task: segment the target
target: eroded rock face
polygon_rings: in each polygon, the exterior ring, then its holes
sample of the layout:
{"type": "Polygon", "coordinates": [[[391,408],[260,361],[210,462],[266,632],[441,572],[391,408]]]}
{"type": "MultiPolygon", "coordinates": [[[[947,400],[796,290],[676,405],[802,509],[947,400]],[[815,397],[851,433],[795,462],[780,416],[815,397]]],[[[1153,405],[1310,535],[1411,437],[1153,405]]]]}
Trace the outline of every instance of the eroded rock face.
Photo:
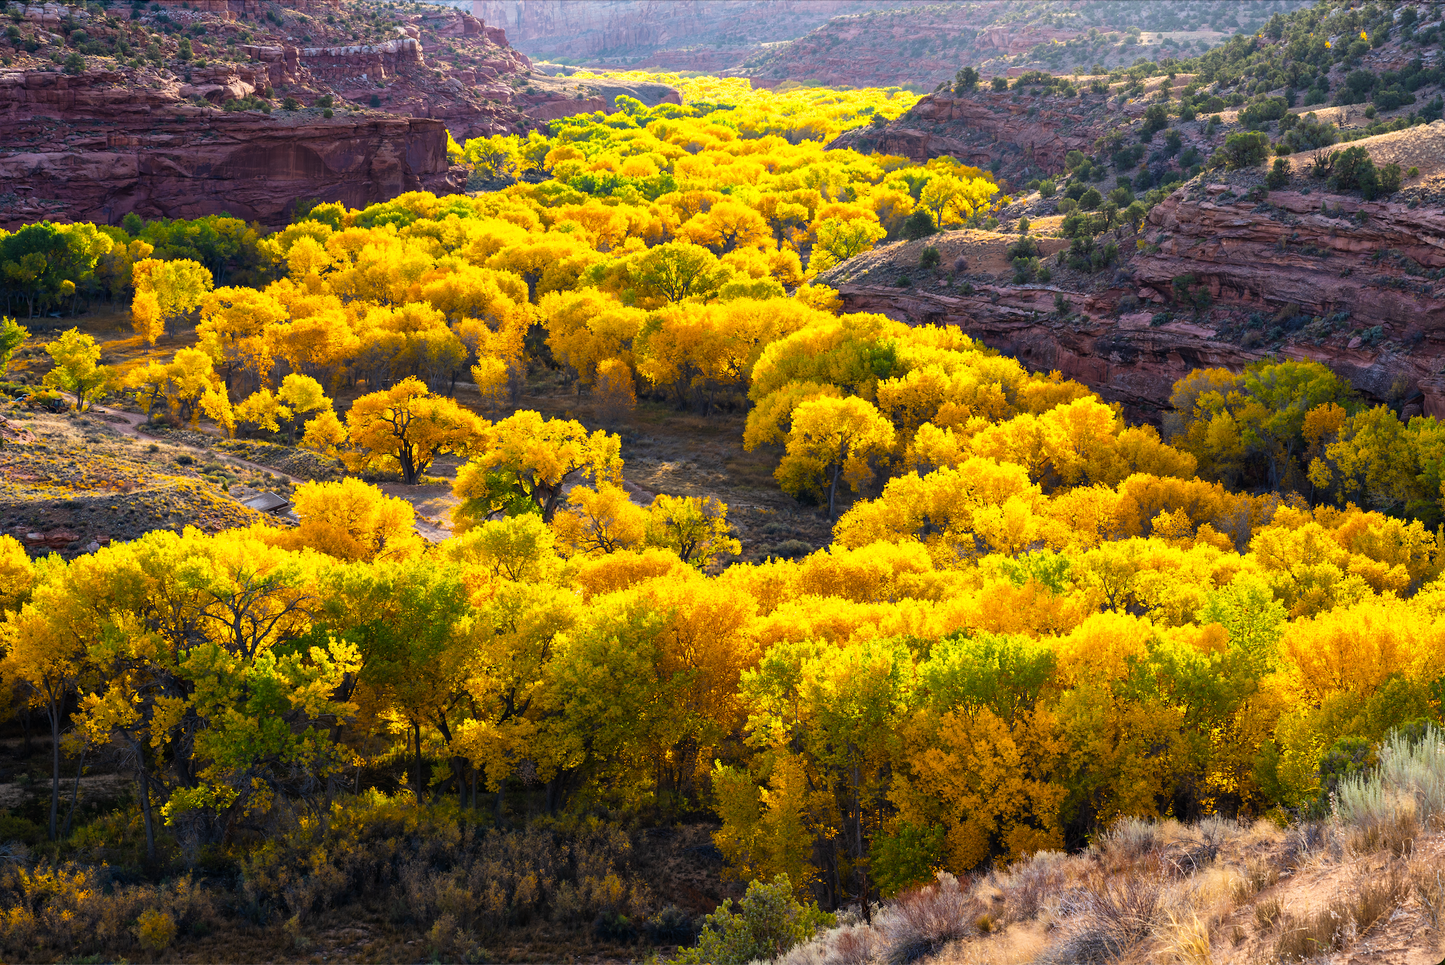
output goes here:
{"type": "Polygon", "coordinates": [[[1146,239],[1159,247],[1134,259],[1135,278],[1158,298],[1167,293],[1174,278],[1190,273],[1209,286],[1212,297],[1273,313],[1293,305],[1293,314],[1328,315],[1347,309],[1359,327],[1385,326],[1387,335],[1404,336],[1411,328],[1432,332],[1445,331],[1445,293],[1425,275],[1445,267],[1445,214],[1438,206],[1388,202],[1364,202],[1358,197],[1278,191],[1270,193],[1263,205],[1209,194],[1193,200],[1180,190],[1150,211],[1146,239]]]}
{"type": "Polygon", "coordinates": [[[93,72],[72,77],[56,72],[0,72],[0,185],[0,223],[10,228],[41,219],[114,223],[132,211],[144,217],[190,218],[224,212],[268,225],[284,224],[296,199],[338,200],[356,208],[412,190],[452,191],[458,187],[447,166],[445,124],[435,119],[356,115],[325,120],[319,117],[274,117],[255,112],[224,113],[192,105],[178,79],[143,88],[122,72],[93,72]]]}
{"type": "Polygon", "coordinates": [[[1091,293],[1070,292],[1048,286],[976,285],[972,294],[941,294],[934,292],[903,292],[883,286],[841,286],[846,311],[878,312],[911,324],[955,325],[982,342],[1013,357],[1032,370],[1046,372],[1056,370],[1095,389],[1106,400],[1124,404],[1132,418],[1157,421],[1168,400],[1174,382],[1196,368],[1221,366],[1237,369],[1265,356],[1214,338],[1214,330],[1182,321],[1154,327],[1147,312],[1110,318],[1127,290],[1120,288],[1091,293]],[[1056,314],[1055,297],[1061,295],[1069,302],[1069,321],[1056,314]]]}
{"type": "Polygon", "coordinates": [[[911,110],[883,129],[858,128],[841,135],[829,147],[879,151],[904,156],[920,163],[946,154],[980,167],[998,159],[1007,175],[1023,171],[1052,172],[1061,170],[1070,149],[1091,153],[1097,140],[1113,122],[1142,115],[1145,106],[1141,103],[1106,109],[1107,97],[1091,94],[1069,99],[995,92],[981,89],[956,96],[950,91],[931,94],[921,99],[911,110]]]}

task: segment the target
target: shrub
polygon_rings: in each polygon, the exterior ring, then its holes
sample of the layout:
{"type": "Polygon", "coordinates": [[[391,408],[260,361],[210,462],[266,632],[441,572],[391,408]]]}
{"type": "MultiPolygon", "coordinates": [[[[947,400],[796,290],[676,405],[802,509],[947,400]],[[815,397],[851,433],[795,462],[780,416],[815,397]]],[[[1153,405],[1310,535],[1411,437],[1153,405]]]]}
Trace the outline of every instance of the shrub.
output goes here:
{"type": "Polygon", "coordinates": [[[1403,727],[1391,732],[1378,750],[1379,765],[1367,773],[1346,774],[1340,778],[1334,797],[1335,812],[1343,823],[1360,834],[1363,840],[1387,839],[1389,826],[1398,824],[1401,814],[1410,813],[1415,821],[1424,824],[1445,813],[1445,732],[1430,724],[1418,729],[1418,736],[1403,727]]]}
{"type": "Polygon", "coordinates": [[[1065,914],[1074,924],[1058,955],[1059,960],[1071,962],[1097,962],[1112,961],[1124,956],[1153,930],[1159,915],[1160,883],[1139,876],[1122,879],[1107,879],[1098,887],[1071,897],[1065,904],[1065,914]]]}
{"type": "Polygon", "coordinates": [[[643,925],[643,931],[648,941],[654,944],[681,945],[693,941],[696,936],[696,928],[692,917],[676,905],[668,905],[646,920],[643,925]]]}
{"type": "Polygon", "coordinates": [[[1057,206],[1060,213],[1066,215],[1076,210],[1078,203],[1075,199],[1065,197],[1059,201],[1057,206]]]}
{"type": "Polygon", "coordinates": [[[1156,133],[1168,126],[1168,116],[1167,107],[1163,104],[1152,104],[1146,110],[1140,136],[1141,141],[1146,142],[1151,141],[1156,133]]]}
{"type": "Polygon", "coordinates": [[[921,268],[928,269],[936,268],[941,262],[941,255],[937,248],[932,246],[927,246],[922,250],[919,262],[921,268]]]}
{"type": "Polygon", "coordinates": [[[1008,88],[1008,82],[1006,78],[1001,76],[997,76],[992,79],[991,84],[992,90],[996,92],[1005,92],[1008,88]]]}
{"type": "Polygon", "coordinates": [[[1269,142],[1267,135],[1261,132],[1236,132],[1228,135],[1220,152],[1224,164],[1228,170],[1236,170],[1255,166],[1263,162],[1268,152],[1269,142]]]}
{"type": "Polygon", "coordinates": [[[902,231],[903,237],[907,240],[916,240],[936,234],[938,230],[933,219],[931,212],[923,208],[916,210],[905,220],[902,231]]]}
{"type": "Polygon", "coordinates": [[[1399,191],[1402,184],[1403,176],[1399,165],[1392,162],[1377,169],[1381,194],[1389,195],[1399,191]]]}
{"type": "Polygon", "coordinates": [[[801,903],[794,897],[792,885],[786,875],[778,875],[770,885],[753,880],[734,911],[732,899],[726,899],[713,914],[708,915],[696,945],[681,951],[675,961],[681,965],[744,965],[755,960],[776,958],[813,936],[820,927],[830,927],[836,924],[836,917],[819,910],[815,903],[801,903]]]}
{"type": "Polygon", "coordinates": [[[174,940],[177,930],[177,926],[173,918],[167,913],[153,909],[149,909],[141,914],[137,920],[136,933],[138,940],[143,947],[154,952],[163,952],[174,940]]]}
{"type": "Polygon", "coordinates": [[[1290,163],[1283,158],[1277,158],[1274,162],[1270,171],[1266,177],[1266,186],[1273,191],[1286,187],[1290,176],[1290,163]]]}
{"type": "Polygon", "coordinates": [[[1040,254],[1040,249],[1036,239],[1029,236],[1024,236],[1009,246],[1006,253],[1007,259],[1012,260],[1020,258],[1037,258],[1040,254]]]}
{"type": "Polygon", "coordinates": [[[1329,168],[1331,187],[1337,191],[1359,190],[1364,200],[1372,200],[1378,195],[1381,186],[1378,172],[1367,150],[1363,147],[1356,145],[1332,154],[1329,168]]]}
{"type": "Polygon", "coordinates": [[[63,69],[66,74],[75,75],[84,72],[86,68],[86,60],[79,52],[72,52],[65,58],[63,69]]]}
{"type": "Polygon", "coordinates": [[[1100,205],[1103,201],[1103,196],[1098,189],[1090,187],[1082,193],[1079,199],[1079,206],[1082,210],[1089,211],[1097,210],[1100,205]]]}
{"type": "Polygon", "coordinates": [[[1288,105],[1283,97],[1258,96],[1240,111],[1239,118],[1240,123],[1251,126],[1281,119],[1288,113],[1288,105]]]}
{"type": "Polygon", "coordinates": [[[980,80],[980,76],[977,70],[971,66],[966,66],[959,69],[956,74],[954,89],[956,93],[972,91],[976,88],[980,80]]]}
{"type": "Polygon", "coordinates": [[[1038,186],[1039,195],[1043,198],[1050,198],[1056,193],[1056,183],[1051,179],[1047,179],[1040,182],[1038,186]]]}
{"type": "Polygon", "coordinates": [[[293,96],[287,96],[283,102],[283,109],[289,111],[295,111],[300,109],[301,105],[298,99],[293,96]]]}
{"type": "Polygon", "coordinates": [[[380,96],[374,93],[369,100],[369,106],[374,109],[376,108],[380,108],[382,104],[380,96]]]}
{"type": "Polygon", "coordinates": [[[1213,301],[1206,285],[1197,281],[1196,277],[1192,274],[1185,274],[1173,278],[1171,282],[1171,288],[1174,299],[1178,303],[1192,306],[1197,312],[1207,309],[1213,301]]]}

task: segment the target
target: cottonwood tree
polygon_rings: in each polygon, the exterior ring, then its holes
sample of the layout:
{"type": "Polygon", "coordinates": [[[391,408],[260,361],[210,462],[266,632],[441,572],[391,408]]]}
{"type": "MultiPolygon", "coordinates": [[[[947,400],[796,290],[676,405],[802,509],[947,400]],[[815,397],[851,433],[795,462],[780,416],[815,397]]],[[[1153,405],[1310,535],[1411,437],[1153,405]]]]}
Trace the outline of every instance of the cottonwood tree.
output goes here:
{"type": "Polygon", "coordinates": [[[407,378],[393,387],[364,396],[353,405],[346,418],[348,450],[341,458],[353,472],[399,470],[406,485],[414,485],[439,454],[466,454],[479,440],[485,427],[484,420],[449,399],[432,396],[426,385],[416,378],[407,378]]]}
{"type": "Polygon", "coordinates": [[[459,527],[466,528],[499,511],[511,515],[531,512],[540,513],[544,522],[550,522],[559,507],[564,489],[569,483],[586,479],[594,486],[621,484],[620,436],[597,430],[589,434],[576,420],[545,419],[536,411],[524,410],[489,427],[477,442],[475,455],[459,470],[453,492],[462,502],[453,515],[459,527]]]}

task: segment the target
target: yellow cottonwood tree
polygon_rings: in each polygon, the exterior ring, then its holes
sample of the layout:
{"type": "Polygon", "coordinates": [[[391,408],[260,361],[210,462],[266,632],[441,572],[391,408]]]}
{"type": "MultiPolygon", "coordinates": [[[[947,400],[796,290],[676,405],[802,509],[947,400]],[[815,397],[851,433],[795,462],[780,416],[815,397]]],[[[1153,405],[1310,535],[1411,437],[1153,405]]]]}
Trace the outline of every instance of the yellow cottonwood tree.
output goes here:
{"type": "Polygon", "coordinates": [[[589,434],[576,420],[545,419],[535,411],[523,410],[487,428],[477,442],[474,456],[459,470],[452,492],[463,502],[453,513],[457,526],[462,530],[499,511],[510,515],[537,512],[549,523],[560,505],[566,484],[586,478],[595,487],[621,483],[620,438],[599,429],[589,434]]]}
{"type": "Polygon", "coordinates": [[[426,385],[414,378],[407,378],[390,388],[361,397],[348,412],[346,420],[348,450],[341,457],[353,472],[399,470],[405,483],[414,485],[439,454],[466,454],[478,443],[485,428],[484,420],[449,399],[432,396],[426,385]]]}
{"type": "Polygon", "coordinates": [[[838,481],[843,478],[856,493],[872,472],[872,461],[887,455],[895,441],[894,429],[869,401],[853,398],[818,398],[803,402],[794,410],[785,455],[775,474],[785,491],[797,494],[808,491],[826,495],[829,519],[834,518],[838,481]]]}

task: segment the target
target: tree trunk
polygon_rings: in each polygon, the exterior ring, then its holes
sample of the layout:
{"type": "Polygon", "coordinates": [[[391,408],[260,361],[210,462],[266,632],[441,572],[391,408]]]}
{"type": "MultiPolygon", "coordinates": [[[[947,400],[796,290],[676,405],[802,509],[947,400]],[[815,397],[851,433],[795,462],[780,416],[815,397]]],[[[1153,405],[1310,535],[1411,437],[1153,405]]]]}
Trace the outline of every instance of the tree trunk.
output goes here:
{"type": "Polygon", "coordinates": [[[418,721],[413,721],[413,729],[415,737],[416,771],[416,792],[418,807],[422,805],[424,792],[426,783],[423,776],[422,740],[418,721]]]}
{"type": "Polygon", "coordinates": [[[73,786],[71,799],[64,830],[64,837],[68,838],[71,832],[72,823],[77,804],[79,783],[83,772],[85,749],[83,745],[77,766],[76,776],[73,786]]]}
{"type": "Polygon", "coordinates": [[[57,841],[58,810],[60,787],[60,716],[63,708],[57,700],[51,699],[48,710],[51,724],[52,740],[52,790],[49,817],[48,834],[51,841],[57,841]]]}
{"type": "Polygon", "coordinates": [[[831,522],[835,517],[835,499],[838,480],[841,472],[841,461],[834,464],[828,494],[828,517],[831,522]]]}
{"type": "Polygon", "coordinates": [[[137,777],[147,843],[147,861],[153,865],[156,859],[155,844],[155,836],[148,782],[144,769],[143,759],[139,756],[141,752],[140,747],[136,744],[136,750],[138,757],[138,768],[137,777]]]}

